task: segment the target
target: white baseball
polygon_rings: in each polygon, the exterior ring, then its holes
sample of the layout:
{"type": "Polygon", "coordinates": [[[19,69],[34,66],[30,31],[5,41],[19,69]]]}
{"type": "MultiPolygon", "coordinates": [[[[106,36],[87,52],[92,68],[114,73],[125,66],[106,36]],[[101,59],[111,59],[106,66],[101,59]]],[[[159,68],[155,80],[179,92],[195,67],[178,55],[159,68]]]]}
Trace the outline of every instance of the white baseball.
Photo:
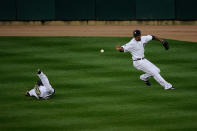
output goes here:
{"type": "Polygon", "coordinates": [[[100,52],[103,53],[104,53],[104,49],[101,49],[100,52]]]}

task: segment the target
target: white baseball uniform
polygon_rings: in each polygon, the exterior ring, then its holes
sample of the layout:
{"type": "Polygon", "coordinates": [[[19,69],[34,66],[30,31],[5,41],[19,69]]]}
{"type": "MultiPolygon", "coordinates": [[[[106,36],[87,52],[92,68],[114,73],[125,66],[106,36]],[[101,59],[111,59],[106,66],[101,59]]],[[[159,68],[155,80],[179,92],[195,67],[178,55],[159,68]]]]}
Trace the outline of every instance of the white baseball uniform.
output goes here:
{"type": "Polygon", "coordinates": [[[37,98],[38,99],[42,98],[43,99],[47,99],[51,97],[49,96],[52,96],[55,92],[55,91],[50,84],[48,79],[46,75],[42,72],[39,74],[37,74],[38,76],[41,80],[43,84],[43,86],[39,86],[38,90],[39,88],[39,93],[37,93],[35,88],[31,89],[29,92],[30,96],[33,96],[37,98]]]}
{"type": "Polygon", "coordinates": [[[151,62],[144,58],[144,48],[147,43],[154,38],[150,35],[146,35],[148,36],[141,36],[141,41],[136,41],[134,37],[131,41],[121,47],[124,49],[124,52],[130,52],[132,56],[133,62],[133,64],[135,68],[144,72],[146,73],[142,75],[141,74],[140,79],[144,81],[148,80],[149,77],[153,76],[156,81],[161,85],[165,88],[163,89],[168,89],[172,87],[172,85],[164,80],[160,74],[160,69],[153,64],[151,62]]]}

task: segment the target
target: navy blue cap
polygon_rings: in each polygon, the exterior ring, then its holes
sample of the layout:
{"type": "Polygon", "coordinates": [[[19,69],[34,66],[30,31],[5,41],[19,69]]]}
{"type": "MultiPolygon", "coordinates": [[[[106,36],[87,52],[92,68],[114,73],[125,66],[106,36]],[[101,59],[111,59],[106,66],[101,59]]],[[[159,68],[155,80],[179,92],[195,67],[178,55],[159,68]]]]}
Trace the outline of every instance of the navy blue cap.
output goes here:
{"type": "Polygon", "coordinates": [[[134,37],[139,36],[141,35],[141,31],[139,30],[135,30],[134,29],[133,34],[134,37]]]}

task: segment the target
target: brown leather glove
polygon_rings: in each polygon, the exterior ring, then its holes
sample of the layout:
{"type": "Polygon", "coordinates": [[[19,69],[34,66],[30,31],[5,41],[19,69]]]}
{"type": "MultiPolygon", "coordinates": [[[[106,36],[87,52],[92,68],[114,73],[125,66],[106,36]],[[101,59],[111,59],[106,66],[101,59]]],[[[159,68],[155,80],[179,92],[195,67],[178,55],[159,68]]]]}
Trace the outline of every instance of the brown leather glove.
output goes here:
{"type": "Polygon", "coordinates": [[[169,45],[167,41],[163,40],[162,41],[162,45],[164,46],[165,50],[168,50],[169,49],[169,45]]]}

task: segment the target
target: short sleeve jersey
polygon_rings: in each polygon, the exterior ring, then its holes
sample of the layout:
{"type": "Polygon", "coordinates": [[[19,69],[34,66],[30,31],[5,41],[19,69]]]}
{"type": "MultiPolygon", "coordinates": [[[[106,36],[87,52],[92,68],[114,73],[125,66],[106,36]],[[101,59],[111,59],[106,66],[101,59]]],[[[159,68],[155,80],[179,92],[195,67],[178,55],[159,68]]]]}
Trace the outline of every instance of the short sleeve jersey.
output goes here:
{"type": "Polygon", "coordinates": [[[148,36],[141,36],[141,41],[136,41],[135,38],[131,39],[131,41],[126,44],[122,46],[124,50],[124,52],[130,52],[132,56],[133,61],[134,60],[138,58],[144,58],[144,48],[147,43],[154,38],[150,35],[146,35],[148,36]]]}

